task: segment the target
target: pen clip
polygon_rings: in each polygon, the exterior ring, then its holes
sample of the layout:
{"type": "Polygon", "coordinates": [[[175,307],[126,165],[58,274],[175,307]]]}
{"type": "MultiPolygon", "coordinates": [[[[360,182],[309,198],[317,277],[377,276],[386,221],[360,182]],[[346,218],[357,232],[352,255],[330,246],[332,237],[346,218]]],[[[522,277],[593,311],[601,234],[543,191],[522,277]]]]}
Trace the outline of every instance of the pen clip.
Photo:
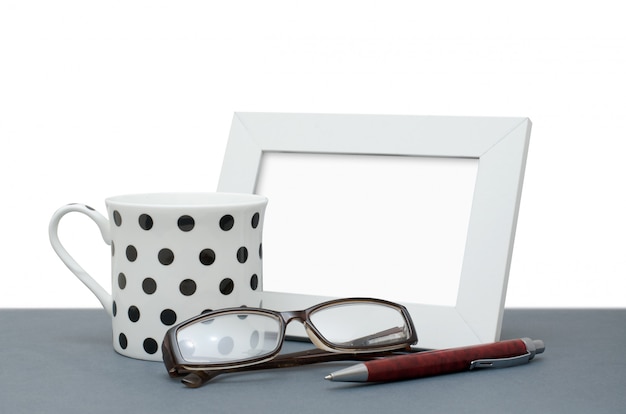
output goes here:
{"type": "Polygon", "coordinates": [[[476,368],[502,368],[514,366],[523,364],[528,362],[532,357],[531,351],[526,353],[526,354],[518,356],[506,358],[488,359],[482,359],[476,360],[471,362],[469,369],[472,370],[476,368]]]}

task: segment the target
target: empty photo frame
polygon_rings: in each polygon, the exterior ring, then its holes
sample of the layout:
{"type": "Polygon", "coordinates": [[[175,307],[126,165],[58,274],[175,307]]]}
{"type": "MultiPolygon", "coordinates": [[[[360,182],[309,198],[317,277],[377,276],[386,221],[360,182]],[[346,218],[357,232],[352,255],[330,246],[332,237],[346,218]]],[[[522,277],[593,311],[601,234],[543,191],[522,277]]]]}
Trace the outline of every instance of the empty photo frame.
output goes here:
{"type": "MultiPolygon", "coordinates": [[[[367,295],[400,302],[408,308],[416,325],[420,348],[435,349],[491,342],[499,339],[531,126],[528,118],[254,113],[235,113],[217,191],[255,193],[269,196],[264,233],[264,276],[263,307],[279,310],[302,309],[333,297],[367,295]],[[442,287],[453,290],[435,302],[429,301],[442,287]],[[338,216],[359,222],[360,228],[338,221],[338,216]],[[439,252],[423,254],[437,245],[439,252]],[[304,222],[306,217],[314,219],[313,224],[304,222]]],[[[300,324],[290,324],[288,335],[306,336],[300,324]]]]}

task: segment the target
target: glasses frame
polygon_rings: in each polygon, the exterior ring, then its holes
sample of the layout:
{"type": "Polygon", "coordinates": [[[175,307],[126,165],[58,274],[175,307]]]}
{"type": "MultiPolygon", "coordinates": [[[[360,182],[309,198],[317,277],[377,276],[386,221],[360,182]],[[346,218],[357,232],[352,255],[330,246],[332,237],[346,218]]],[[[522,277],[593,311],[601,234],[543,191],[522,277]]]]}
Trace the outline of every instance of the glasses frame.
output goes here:
{"type": "MultiPolygon", "coordinates": [[[[265,362],[275,359],[280,352],[285,341],[287,325],[294,320],[301,322],[309,334],[309,338],[317,348],[336,355],[343,354],[352,355],[381,353],[403,349],[408,349],[418,341],[417,334],[409,312],[403,305],[385,300],[372,298],[346,298],[327,301],[299,311],[289,311],[281,312],[261,308],[241,307],[229,308],[208,312],[189,319],[169,329],[165,335],[162,346],[163,360],[167,370],[171,377],[175,377],[199,371],[211,371],[234,370],[251,366],[259,366],[265,362]],[[177,344],[177,336],[179,331],[190,325],[222,315],[237,314],[242,312],[268,316],[275,318],[280,323],[277,341],[279,345],[271,352],[259,357],[247,359],[237,363],[198,363],[186,361],[182,355],[177,344]],[[405,320],[408,331],[408,338],[386,346],[366,347],[340,347],[328,341],[324,337],[310,321],[309,316],[313,313],[325,308],[343,304],[353,304],[355,303],[368,303],[386,306],[398,310],[405,320]]],[[[300,365],[296,361],[293,365],[300,365]]]]}
{"type": "Polygon", "coordinates": [[[199,370],[193,371],[185,375],[181,381],[184,385],[190,388],[198,388],[219,375],[226,373],[236,373],[268,369],[289,368],[318,363],[350,360],[355,361],[365,361],[384,358],[392,356],[404,355],[420,351],[408,346],[404,349],[389,351],[378,351],[366,353],[346,353],[330,352],[315,348],[303,351],[285,354],[276,355],[273,359],[260,364],[219,370],[199,370]]]}

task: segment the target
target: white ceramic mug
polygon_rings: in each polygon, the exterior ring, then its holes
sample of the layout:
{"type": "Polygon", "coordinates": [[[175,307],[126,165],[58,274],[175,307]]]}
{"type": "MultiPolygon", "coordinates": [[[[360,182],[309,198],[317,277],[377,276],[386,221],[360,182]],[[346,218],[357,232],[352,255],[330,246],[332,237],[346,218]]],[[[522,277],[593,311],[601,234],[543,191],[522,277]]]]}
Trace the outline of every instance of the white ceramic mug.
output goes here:
{"type": "Polygon", "coordinates": [[[114,350],[127,357],[158,361],[162,359],[160,348],[164,334],[172,326],[206,310],[235,306],[261,306],[262,276],[262,230],[267,197],[251,194],[217,193],[163,193],[159,194],[140,194],[112,197],[105,200],[109,220],[91,207],[81,204],[68,204],[55,212],[49,224],[49,235],[53,249],[73,273],[95,294],[112,318],[114,350]],[[111,295],[78,265],[62,245],[58,236],[58,226],[62,217],[69,212],[83,213],[96,222],[106,243],[111,245],[112,263],[112,291],[111,295]]]}

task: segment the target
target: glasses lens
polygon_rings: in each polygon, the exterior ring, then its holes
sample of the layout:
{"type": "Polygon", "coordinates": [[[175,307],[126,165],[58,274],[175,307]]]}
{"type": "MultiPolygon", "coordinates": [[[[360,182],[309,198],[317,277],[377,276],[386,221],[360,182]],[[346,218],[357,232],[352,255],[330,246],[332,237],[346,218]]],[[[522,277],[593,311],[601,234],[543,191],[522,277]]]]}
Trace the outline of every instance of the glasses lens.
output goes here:
{"type": "Polygon", "coordinates": [[[352,303],[338,304],[318,309],[310,314],[309,319],[319,333],[330,343],[340,348],[359,349],[378,349],[406,343],[411,334],[407,321],[400,309],[380,303],[354,302],[352,303]]]}
{"type": "Polygon", "coordinates": [[[193,324],[181,328],[177,333],[177,343],[182,356],[186,361],[207,364],[241,363],[247,360],[261,358],[275,351],[279,346],[281,327],[280,321],[272,315],[237,311],[239,312],[220,314],[208,319],[203,319],[193,324]]]}

